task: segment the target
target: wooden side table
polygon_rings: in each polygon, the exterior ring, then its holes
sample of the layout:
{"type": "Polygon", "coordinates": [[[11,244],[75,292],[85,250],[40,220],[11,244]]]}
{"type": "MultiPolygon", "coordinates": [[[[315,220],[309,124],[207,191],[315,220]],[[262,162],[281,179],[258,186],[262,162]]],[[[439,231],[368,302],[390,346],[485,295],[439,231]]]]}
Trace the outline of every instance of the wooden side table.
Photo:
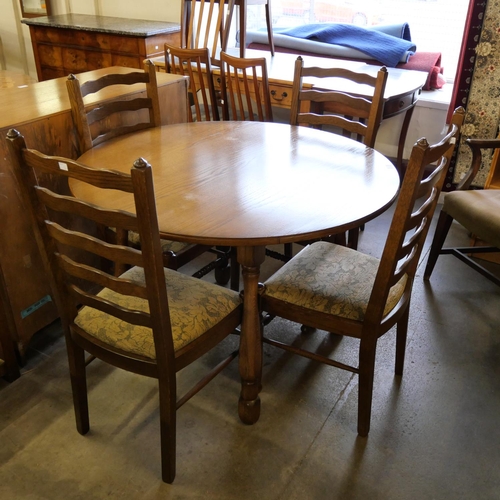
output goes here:
{"type": "Polygon", "coordinates": [[[158,56],[164,53],[164,44],[180,45],[180,23],[141,20],[78,14],[67,14],[25,19],[21,21],[29,26],[37,72],[39,81],[65,76],[71,73],[78,73],[113,66],[122,66],[142,69],[144,59],[158,56]]]}

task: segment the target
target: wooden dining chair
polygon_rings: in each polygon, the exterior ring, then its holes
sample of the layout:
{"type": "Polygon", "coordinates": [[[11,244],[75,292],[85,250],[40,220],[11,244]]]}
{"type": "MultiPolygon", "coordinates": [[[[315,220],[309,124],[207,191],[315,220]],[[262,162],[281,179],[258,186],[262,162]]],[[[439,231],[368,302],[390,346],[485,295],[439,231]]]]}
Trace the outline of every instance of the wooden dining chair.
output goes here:
{"type": "Polygon", "coordinates": [[[429,280],[439,256],[443,254],[453,255],[470,267],[497,285],[500,285],[500,279],[483,265],[473,259],[474,255],[494,254],[500,252],[500,137],[495,139],[468,139],[464,142],[472,149],[472,160],[470,168],[455,190],[444,195],[443,206],[440,213],[424,273],[424,279],[429,280]],[[482,241],[481,245],[472,245],[465,247],[443,247],[453,221],[457,222],[467,229],[471,235],[471,239],[482,241]],[[472,184],[482,164],[483,150],[494,150],[489,173],[484,189],[472,189],[472,184]]]}
{"type": "Polygon", "coordinates": [[[114,137],[152,127],[160,126],[161,119],[155,65],[149,60],[144,63],[144,70],[127,73],[108,74],[96,80],[91,80],[81,84],[77,76],[70,74],[66,82],[73,121],[77,134],[77,139],[80,155],[93,147],[114,137]],[[112,89],[119,85],[130,85],[139,84],[143,86],[146,95],[131,99],[126,97],[103,100],[96,105],[86,105],[83,99],[105,89],[112,89]]]}
{"type": "Polygon", "coordinates": [[[193,49],[208,48],[210,53],[211,63],[217,66],[219,65],[219,55],[220,51],[226,51],[228,46],[230,29],[233,17],[235,4],[235,0],[182,0],[181,7],[181,48],[193,49]]]}
{"type": "Polygon", "coordinates": [[[66,341],[77,430],[82,435],[89,431],[85,352],[118,368],[158,379],[158,385],[162,479],[170,484],[175,478],[176,410],[204,386],[238,354],[233,352],[181,398],[177,398],[176,373],[216,346],[239,326],[243,314],[240,295],[230,290],[163,267],[151,165],[142,158],[136,160],[129,175],[110,170],[91,168],[66,158],[46,156],[27,147],[21,133],[11,129],[7,137],[11,159],[26,206],[31,211],[35,236],[52,281],[53,297],[59,310],[66,341]],[[53,180],[72,178],[99,188],[127,192],[135,201],[135,214],[119,210],[105,209],[39,184],[40,174],[49,174],[53,180]],[[81,227],[92,228],[91,223],[137,232],[141,239],[141,249],[111,244],[81,227]],[[108,274],[98,265],[103,259],[128,264],[130,269],[118,277],[108,274]],[[74,225],[75,218],[85,224],[74,225]]]}
{"type": "MultiPolygon", "coordinates": [[[[122,74],[108,74],[96,80],[88,81],[81,84],[76,75],[70,75],[66,81],[73,120],[77,134],[80,155],[101,143],[118,136],[161,125],[160,110],[155,65],[148,59],[144,65],[144,70],[122,74]],[[131,99],[126,97],[102,101],[94,106],[85,104],[84,99],[100,91],[107,91],[121,85],[129,85],[140,84],[144,86],[145,95],[131,99]]],[[[165,268],[178,269],[207,251],[215,251],[217,260],[196,272],[196,276],[200,278],[215,268],[217,281],[225,285],[229,280],[228,258],[225,254],[204,246],[162,239],[162,245],[165,268]]],[[[112,232],[112,237],[117,237],[122,244],[129,244],[136,247],[140,245],[138,235],[132,232],[121,234],[112,232]]],[[[124,270],[118,266],[118,273],[124,270]]]]}
{"type": "MultiPolygon", "coordinates": [[[[303,59],[299,56],[295,62],[290,121],[291,125],[305,125],[340,133],[345,136],[363,143],[369,147],[374,147],[377,134],[382,118],[384,102],[384,95],[388,74],[387,70],[384,66],[377,72],[377,76],[354,72],[343,68],[334,68],[304,67],[303,59]],[[360,97],[353,92],[335,91],[314,89],[303,85],[306,77],[309,84],[312,78],[320,79],[327,78],[342,79],[350,83],[350,88],[354,89],[360,84],[372,89],[372,97],[360,97]]],[[[355,228],[348,232],[347,244],[353,249],[357,249],[360,228],[355,228]]],[[[335,241],[343,241],[344,235],[335,235],[335,241]]]]}
{"type": "Polygon", "coordinates": [[[188,118],[190,122],[199,121],[219,121],[219,116],[218,101],[215,90],[209,53],[208,48],[192,49],[185,49],[165,44],[165,54],[166,72],[189,77],[189,107],[188,118]]]}
{"type": "Polygon", "coordinates": [[[223,115],[224,120],[239,121],[250,121],[273,122],[273,116],[269,88],[266,58],[242,58],[234,57],[221,51],[221,91],[223,115]]]}
{"type": "Polygon", "coordinates": [[[324,241],[318,241],[306,247],[265,282],[261,291],[261,308],[267,313],[332,333],[359,339],[358,365],[354,366],[315,352],[308,352],[295,345],[287,345],[277,339],[264,338],[264,342],[314,360],[358,374],[358,432],[361,437],[369,434],[377,341],[397,324],[395,373],[402,376],[412,287],[419,259],[459,133],[464,116],[463,107],[455,111],[448,134],[437,144],[432,146],[424,139],[420,139],[413,147],[383,252],[380,259],[343,246],[324,241]],[[432,172],[427,170],[432,163],[432,172]]]}

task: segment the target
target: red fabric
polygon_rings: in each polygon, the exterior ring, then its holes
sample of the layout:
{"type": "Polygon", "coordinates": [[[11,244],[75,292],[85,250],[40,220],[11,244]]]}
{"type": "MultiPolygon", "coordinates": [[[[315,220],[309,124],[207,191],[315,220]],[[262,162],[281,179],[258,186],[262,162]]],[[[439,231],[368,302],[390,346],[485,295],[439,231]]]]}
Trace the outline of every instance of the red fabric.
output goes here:
{"type": "Polygon", "coordinates": [[[397,65],[398,68],[428,72],[428,78],[422,90],[425,90],[441,89],[445,83],[444,77],[442,76],[443,70],[441,66],[441,53],[427,52],[417,52],[414,55],[410,56],[408,63],[401,63],[397,65]]]}
{"type": "Polygon", "coordinates": [[[447,117],[447,123],[450,123],[451,117],[455,108],[459,106],[466,108],[470,87],[471,77],[474,70],[475,56],[475,48],[480,38],[486,6],[486,2],[479,0],[470,0],[464,31],[453,91],[452,97],[447,117]]]}

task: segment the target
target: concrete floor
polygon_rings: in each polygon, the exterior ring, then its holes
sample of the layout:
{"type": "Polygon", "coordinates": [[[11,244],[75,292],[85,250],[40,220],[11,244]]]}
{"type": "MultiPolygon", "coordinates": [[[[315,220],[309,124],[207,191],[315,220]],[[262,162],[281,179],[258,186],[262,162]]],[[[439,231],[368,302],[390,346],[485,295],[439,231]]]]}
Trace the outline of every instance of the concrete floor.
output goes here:
{"type": "MultiPolygon", "coordinates": [[[[21,378],[10,385],[0,380],[0,500],[76,499],[256,499],[260,500],[317,499],[500,499],[500,290],[451,256],[441,256],[429,285],[423,282],[420,269],[414,288],[405,372],[401,380],[393,375],[394,336],[391,332],[381,339],[377,359],[371,432],[367,438],[356,437],[357,376],[265,347],[261,418],[254,426],[246,426],[237,419],[239,380],[236,361],[178,411],[177,476],[173,486],[160,482],[159,435],[156,381],[114,369],[97,360],[88,366],[91,432],[81,437],[75,427],[64,343],[57,323],[35,336],[21,378]]],[[[328,338],[324,332],[301,338],[299,326],[275,319],[267,328],[278,335],[317,345],[347,360],[355,358],[355,342],[348,338],[328,338]]],[[[360,250],[379,255],[388,226],[389,213],[368,224],[360,239],[360,250]]],[[[178,374],[181,391],[218,355],[217,351],[178,374]]],[[[467,243],[467,234],[455,224],[450,238],[467,243]]],[[[278,263],[269,260],[263,273],[269,274],[278,263]]]]}

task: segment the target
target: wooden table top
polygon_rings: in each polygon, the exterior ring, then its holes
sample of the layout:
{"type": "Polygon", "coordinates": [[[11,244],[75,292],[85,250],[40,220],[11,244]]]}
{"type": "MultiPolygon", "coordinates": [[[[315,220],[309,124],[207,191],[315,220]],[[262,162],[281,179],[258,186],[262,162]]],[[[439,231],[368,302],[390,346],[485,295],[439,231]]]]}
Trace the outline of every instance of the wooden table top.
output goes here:
{"type": "MultiPolygon", "coordinates": [[[[212,245],[255,246],[282,243],[322,236],[357,226],[383,212],[393,202],[399,187],[399,178],[396,169],[383,155],[361,144],[338,135],[308,128],[272,123],[248,122],[203,122],[164,126],[113,139],[89,150],[78,159],[86,165],[129,172],[134,161],[139,157],[145,158],[153,168],[160,231],[167,238],[212,245]]],[[[124,193],[106,192],[71,181],[70,186],[75,196],[103,206],[133,210],[133,196],[124,193]]]]}

